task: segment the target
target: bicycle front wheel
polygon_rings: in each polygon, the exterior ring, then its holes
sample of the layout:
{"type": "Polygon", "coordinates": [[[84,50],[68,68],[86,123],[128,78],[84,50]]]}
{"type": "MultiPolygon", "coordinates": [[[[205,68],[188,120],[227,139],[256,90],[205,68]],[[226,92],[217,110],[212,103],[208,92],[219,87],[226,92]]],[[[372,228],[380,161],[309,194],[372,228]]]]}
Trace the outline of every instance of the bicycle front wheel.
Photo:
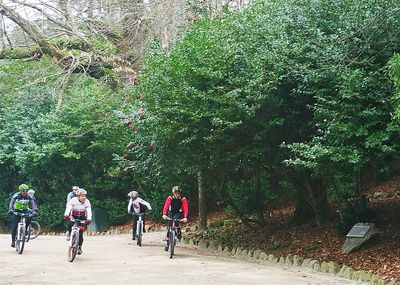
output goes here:
{"type": "Polygon", "coordinates": [[[70,246],[69,244],[68,253],[68,260],[69,262],[73,262],[76,256],[78,248],[79,242],[79,232],[75,231],[73,231],[71,235],[70,246]]]}
{"type": "Polygon", "coordinates": [[[174,254],[175,241],[176,235],[175,231],[171,231],[169,234],[169,258],[172,258],[174,254]]]}
{"type": "Polygon", "coordinates": [[[26,231],[26,242],[30,242],[29,241],[31,237],[31,230],[30,226],[29,226],[26,231]]]}
{"type": "Polygon", "coordinates": [[[19,226],[21,227],[18,227],[17,239],[16,244],[16,249],[19,254],[23,254],[22,253],[24,249],[25,242],[26,236],[26,232],[24,226],[19,226]]]}
{"type": "Polygon", "coordinates": [[[30,225],[30,239],[34,239],[40,234],[41,228],[40,224],[36,221],[32,221],[30,225]]]}

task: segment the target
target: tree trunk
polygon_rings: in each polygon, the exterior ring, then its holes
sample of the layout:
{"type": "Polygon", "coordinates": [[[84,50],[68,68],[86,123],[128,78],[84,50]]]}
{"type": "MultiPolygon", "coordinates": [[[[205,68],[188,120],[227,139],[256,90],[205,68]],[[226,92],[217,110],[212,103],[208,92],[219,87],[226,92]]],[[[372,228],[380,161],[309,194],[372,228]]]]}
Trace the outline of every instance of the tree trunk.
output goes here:
{"type": "Polygon", "coordinates": [[[94,15],[94,4],[95,6],[94,0],[89,0],[88,3],[87,10],[88,10],[87,14],[88,12],[88,18],[91,18],[92,19],[94,15]]]}
{"type": "Polygon", "coordinates": [[[256,209],[256,215],[257,221],[260,225],[264,226],[266,223],[265,224],[264,211],[264,200],[262,196],[261,189],[261,177],[260,172],[258,169],[254,175],[254,180],[255,194],[257,198],[257,205],[255,205],[256,209]]]}
{"type": "Polygon", "coordinates": [[[295,213],[293,218],[292,223],[300,224],[309,221],[313,216],[318,227],[326,224],[327,219],[328,207],[327,194],[326,189],[321,180],[322,179],[316,179],[311,177],[310,173],[306,172],[302,172],[297,174],[292,174],[290,179],[295,186],[297,191],[296,196],[296,206],[295,213]]]}
{"type": "Polygon", "coordinates": [[[0,51],[0,59],[6,59],[4,58],[15,59],[34,58],[38,58],[42,56],[41,50],[40,49],[36,47],[37,48],[22,48],[14,49],[8,48],[2,51],[0,51]]]}
{"type": "Polygon", "coordinates": [[[197,178],[198,182],[198,186],[199,210],[199,230],[203,230],[207,229],[207,209],[206,202],[205,191],[202,172],[200,171],[197,178]]]}
{"type": "Polygon", "coordinates": [[[312,183],[312,178],[308,175],[304,177],[304,181],[305,189],[307,190],[310,203],[313,208],[314,212],[316,223],[318,227],[325,225],[327,220],[328,206],[326,189],[321,185],[320,181],[317,181],[317,186],[312,183]]]}
{"type": "Polygon", "coordinates": [[[314,211],[307,198],[307,194],[302,188],[298,188],[296,191],[296,203],[295,208],[294,215],[290,223],[296,225],[300,225],[308,222],[313,219],[314,215],[314,211]]]}
{"type": "Polygon", "coordinates": [[[5,49],[5,45],[4,36],[5,38],[4,32],[5,28],[4,27],[4,22],[3,15],[1,15],[0,22],[0,36],[1,46],[0,55],[5,49]]]}

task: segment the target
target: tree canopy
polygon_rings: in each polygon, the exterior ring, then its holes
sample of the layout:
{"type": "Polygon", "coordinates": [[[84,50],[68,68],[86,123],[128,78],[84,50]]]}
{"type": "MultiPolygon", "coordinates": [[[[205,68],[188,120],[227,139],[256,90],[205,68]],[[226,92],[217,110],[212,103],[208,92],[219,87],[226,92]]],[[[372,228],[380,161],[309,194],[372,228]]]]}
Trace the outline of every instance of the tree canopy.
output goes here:
{"type": "MultiPolygon", "coordinates": [[[[274,203],[293,201],[296,207],[293,222],[314,221],[318,226],[326,223],[332,208],[348,213],[348,201],[362,200],[365,192],[373,183],[398,171],[399,149],[399,90],[400,10],[395,0],[327,1],[257,0],[244,9],[220,8],[218,13],[207,13],[192,6],[188,10],[193,16],[167,45],[164,38],[156,36],[146,42],[148,50],[135,76],[134,87],[115,66],[101,68],[103,75],[65,72],[65,66],[56,63],[48,56],[31,61],[5,60],[0,71],[0,121],[3,127],[0,131],[0,189],[11,189],[17,181],[26,180],[46,193],[59,197],[57,190],[77,183],[95,190],[94,200],[105,199],[116,222],[122,220],[122,210],[124,191],[131,187],[139,188],[154,204],[157,212],[173,185],[182,185],[193,204],[197,206],[197,178],[201,177],[206,189],[207,203],[212,207],[222,206],[239,217],[248,225],[265,225],[266,210],[274,203]]],[[[109,36],[90,38],[92,44],[99,41],[95,54],[124,56],[127,66],[131,67],[138,62],[128,55],[133,46],[116,44],[109,36]]],[[[354,220],[366,218],[350,212],[352,219],[339,219],[339,228],[344,232],[354,220]]],[[[60,50],[72,48],[70,40],[52,43],[60,50]]],[[[361,213],[368,214],[368,208],[361,213]]]]}

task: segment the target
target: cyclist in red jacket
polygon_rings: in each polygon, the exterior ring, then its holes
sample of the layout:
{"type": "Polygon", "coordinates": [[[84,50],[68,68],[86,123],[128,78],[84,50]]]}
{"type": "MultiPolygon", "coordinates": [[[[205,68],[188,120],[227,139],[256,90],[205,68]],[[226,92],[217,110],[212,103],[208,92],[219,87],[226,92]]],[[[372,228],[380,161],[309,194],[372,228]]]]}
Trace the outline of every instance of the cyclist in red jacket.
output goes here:
{"type": "MultiPolygon", "coordinates": [[[[168,196],[165,202],[163,210],[163,214],[162,218],[165,219],[168,217],[172,219],[175,218],[180,219],[184,222],[187,222],[188,210],[188,203],[186,198],[181,196],[181,190],[179,186],[174,186],[172,189],[173,196],[168,196]]],[[[167,233],[167,244],[164,251],[168,251],[169,244],[168,243],[168,230],[167,233]]],[[[181,238],[181,232],[178,228],[178,237],[179,241],[181,238]]],[[[168,226],[169,228],[172,224],[172,221],[169,221],[168,226]]]]}

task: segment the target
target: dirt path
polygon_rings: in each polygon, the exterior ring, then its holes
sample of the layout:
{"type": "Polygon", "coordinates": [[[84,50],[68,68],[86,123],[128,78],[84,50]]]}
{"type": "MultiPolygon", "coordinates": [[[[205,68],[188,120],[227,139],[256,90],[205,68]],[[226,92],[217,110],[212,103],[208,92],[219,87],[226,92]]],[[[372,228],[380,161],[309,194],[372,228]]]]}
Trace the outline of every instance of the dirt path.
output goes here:
{"type": "Polygon", "coordinates": [[[10,235],[0,235],[0,284],[114,284],[172,284],[176,285],[185,284],[193,285],[208,284],[228,285],[243,284],[277,284],[281,285],[292,284],[363,284],[342,279],[326,274],[321,274],[293,267],[287,268],[274,264],[265,265],[219,256],[209,255],[184,244],[178,245],[174,259],[169,259],[164,251],[161,241],[163,233],[157,232],[145,234],[142,248],[134,245],[127,235],[103,236],[85,236],[84,253],[72,263],[67,262],[66,255],[67,243],[64,236],[40,236],[36,239],[26,244],[26,248],[22,255],[18,255],[10,246],[10,235]]]}

